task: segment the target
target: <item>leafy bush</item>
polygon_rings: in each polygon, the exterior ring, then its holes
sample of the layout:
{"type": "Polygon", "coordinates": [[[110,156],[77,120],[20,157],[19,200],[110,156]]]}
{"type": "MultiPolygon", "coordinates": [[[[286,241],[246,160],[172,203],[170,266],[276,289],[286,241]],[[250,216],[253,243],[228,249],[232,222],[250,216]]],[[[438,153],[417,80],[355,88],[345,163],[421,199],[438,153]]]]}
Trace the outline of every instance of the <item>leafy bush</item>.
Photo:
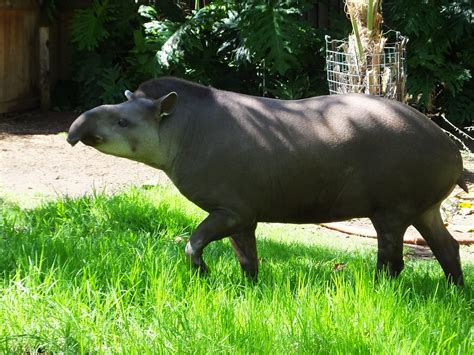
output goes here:
{"type": "Polygon", "coordinates": [[[317,36],[315,30],[301,18],[305,5],[297,1],[266,1],[245,1],[240,3],[233,1],[215,1],[209,5],[191,14],[165,43],[157,55],[161,71],[222,88],[235,90],[246,93],[287,98],[299,98],[313,94],[309,86],[315,54],[322,61],[322,54],[317,52],[321,43],[321,36],[317,36]]]}
{"type": "Polygon", "coordinates": [[[389,26],[398,30],[409,38],[407,49],[408,73],[407,89],[412,98],[411,103],[421,110],[430,113],[444,113],[451,122],[460,125],[474,123],[474,82],[471,77],[474,69],[474,48],[471,44],[474,40],[474,25],[472,5],[466,0],[457,1],[441,0],[414,1],[408,0],[386,0],[384,4],[384,15],[385,21],[389,26]]]}
{"type": "Polygon", "coordinates": [[[110,34],[105,25],[106,21],[109,21],[113,20],[112,13],[113,6],[109,6],[109,0],[103,1],[93,1],[92,6],[89,8],[76,10],[74,22],[74,26],[72,28],[72,37],[74,42],[79,50],[93,50],[97,48],[100,43],[109,38],[110,34]]]}
{"type": "Polygon", "coordinates": [[[304,1],[246,1],[242,2],[218,0],[198,10],[193,10],[181,3],[167,2],[154,2],[154,6],[138,5],[133,1],[123,0],[113,2],[106,0],[94,0],[90,8],[77,11],[72,24],[72,34],[77,53],[75,59],[77,69],[75,79],[83,89],[81,96],[87,107],[106,102],[114,102],[122,99],[121,94],[126,85],[133,88],[141,81],[154,76],[174,75],[221,88],[253,94],[287,98],[299,98],[325,92],[324,59],[322,49],[322,32],[318,34],[302,17],[305,8],[304,1]]]}
{"type": "Polygon", "coordinates": [[[74,79],[80,88],[80,100],[88,107],[94,106],[107,102],[115,102],[121,100],[123,91],[136,80],[135,70],[128,63],[128,58],[134,46],[133,29],[139,27],[138,5],[133,1],[123,0],[119,1],[99,0],[94,0],[89,8],[77,10],[73,19],[71,30],[72,40],[75,47],[74,63],[75,71],[74,79]]]}

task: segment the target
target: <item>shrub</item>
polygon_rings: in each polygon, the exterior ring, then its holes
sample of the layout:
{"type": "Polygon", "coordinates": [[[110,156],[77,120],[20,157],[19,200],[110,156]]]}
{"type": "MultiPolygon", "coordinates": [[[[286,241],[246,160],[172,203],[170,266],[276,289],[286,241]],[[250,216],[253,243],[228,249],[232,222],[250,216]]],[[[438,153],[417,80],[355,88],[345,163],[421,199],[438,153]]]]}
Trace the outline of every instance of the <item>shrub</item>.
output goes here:
{"type": "Polygon", "coordinates": [[[247,1],[243,2],[218,0],[196,11],[180,3],[168,2],[154,2],[153,6],[136,4],[128,0],[113,1],[94,0],[91,7],[77,11],[72,24],[72,35],[76,50],[75,61],[77,69],[74,79],[82,89],[81,97],[86,106],[94,106],[101,103],[121,101],[121,93],[126,86],[133,88],[141,81],[158,75],[174,75],[217,87],[251,94],[287,98],[301,98],[326,92],[323,51],[321,53],[323,33],[319,33],[302,18],[303,12],[306,8],[303,1],[247,1]]]}
{"type": "Polygon", "coordinates": [[[474,48],[471,44],[474,40],[474,24],[472,6],[469,1],[428,0],[424,1],[398,0],[386,0],[384,4],[384,16],[386,24],[400,31],[410,39],[407,48],[408,75],[407,90],[412,97],[410,102],[423,112],[437,114],[444,113],[449,120],[458,125],[466,125],[474,123],[474,82],[472,78],[472,72],[474,68],[474,48]]]}
{"type": "Polygon", "coordinates": [[[123,91],[133,83],[137,76],[134,69],[128,63],[129,57],[134,46],[133,29],[140,27],[138,11],[138,6],[134,1],[122,0],[118,1],[100,0],[93,0],[92,5],[88,8],[76,10],[71,27],[71,33],[75,51],[73,64],[75,68],[73,80],[77,82],[80,89],[80,100],[88,107],[95,106],[107,102],[115,102],[121,100],[123,91]]]}

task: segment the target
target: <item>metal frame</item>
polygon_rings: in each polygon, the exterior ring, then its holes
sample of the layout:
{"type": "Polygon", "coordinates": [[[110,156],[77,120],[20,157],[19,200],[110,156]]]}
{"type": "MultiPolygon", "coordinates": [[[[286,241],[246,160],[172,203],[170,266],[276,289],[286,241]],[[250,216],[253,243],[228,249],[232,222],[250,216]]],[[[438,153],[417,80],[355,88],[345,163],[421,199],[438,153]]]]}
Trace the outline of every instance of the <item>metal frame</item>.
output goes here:
{"type": "Polygon", "coordinates": [[[389,31],[384,35],[390,35],[395,34],[395,41],[390,43],[385,44],[381,53],[371,54],[365,53],[364,58],[359,58],[355,51],[355,46],[351,46],[348,40],[332,40],[330,36],[325,36],[326,44],[326,52],[327,78],[330,94],[359,93],[363,93],[386,97],[392,99],[403,101],[405,97],[406,69],[406,52],[405,48],[408,41],[406,37],[401,36],[399,32],[389,31]]]}

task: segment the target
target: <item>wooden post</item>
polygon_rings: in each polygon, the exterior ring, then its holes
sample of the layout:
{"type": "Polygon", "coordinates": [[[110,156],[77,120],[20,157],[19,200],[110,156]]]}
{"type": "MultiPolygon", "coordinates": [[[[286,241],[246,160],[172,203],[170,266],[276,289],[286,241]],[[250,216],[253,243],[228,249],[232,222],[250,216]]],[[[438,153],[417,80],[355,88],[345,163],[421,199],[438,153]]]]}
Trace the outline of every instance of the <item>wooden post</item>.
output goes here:
{"type": "Polygon", "coordinates": [[[37,0],[0,0],[0,112],[10,112],[26,110],[39,107],[38,75],[39,71],[38,61],[38,31],[39,13],[37,0]]]}
{"type": "Polygon", "coordinates": [[[51,86],[50,71],[50,52],[49,48],[50,38],[50,28],[46,26],[39,27],[39,49],[40,71],[40,104],[41,110],[46,111],[50,109],[51,105],[50,86],[51,86]]]}

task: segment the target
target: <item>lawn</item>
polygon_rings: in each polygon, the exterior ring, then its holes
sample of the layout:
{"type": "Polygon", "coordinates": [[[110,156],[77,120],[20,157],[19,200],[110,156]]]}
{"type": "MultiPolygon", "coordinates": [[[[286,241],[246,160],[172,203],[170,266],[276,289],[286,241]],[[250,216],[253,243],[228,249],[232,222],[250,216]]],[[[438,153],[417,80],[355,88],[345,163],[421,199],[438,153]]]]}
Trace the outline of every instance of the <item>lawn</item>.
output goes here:
{"type": "Polygon", "coordinates": [[[400,279],[374,282],[375,248],[367,248],[349,252],[340,248],[317,244],[318,234],[309,245],[299,229],[288,226],[272,226],[259,228],[260,279],[254,284],[243,277],[228,241],[212,243],[204,254],[212,273],[205,278],[193,273],[184,255],[184,246],[189,235],[203,217],[203,213],[170,188],[132,189],[112,197],[100,194],[77,199],[63,199],[28,208],[0,200],[0,352],[17,353],[228,353],[352,353],[402,354],[415,353],[465,354],[473,352],[474,264],[464,264],[467,287],[460,289],[446,285],[439,264],[433,260],[408,260],[400,279]]]}

